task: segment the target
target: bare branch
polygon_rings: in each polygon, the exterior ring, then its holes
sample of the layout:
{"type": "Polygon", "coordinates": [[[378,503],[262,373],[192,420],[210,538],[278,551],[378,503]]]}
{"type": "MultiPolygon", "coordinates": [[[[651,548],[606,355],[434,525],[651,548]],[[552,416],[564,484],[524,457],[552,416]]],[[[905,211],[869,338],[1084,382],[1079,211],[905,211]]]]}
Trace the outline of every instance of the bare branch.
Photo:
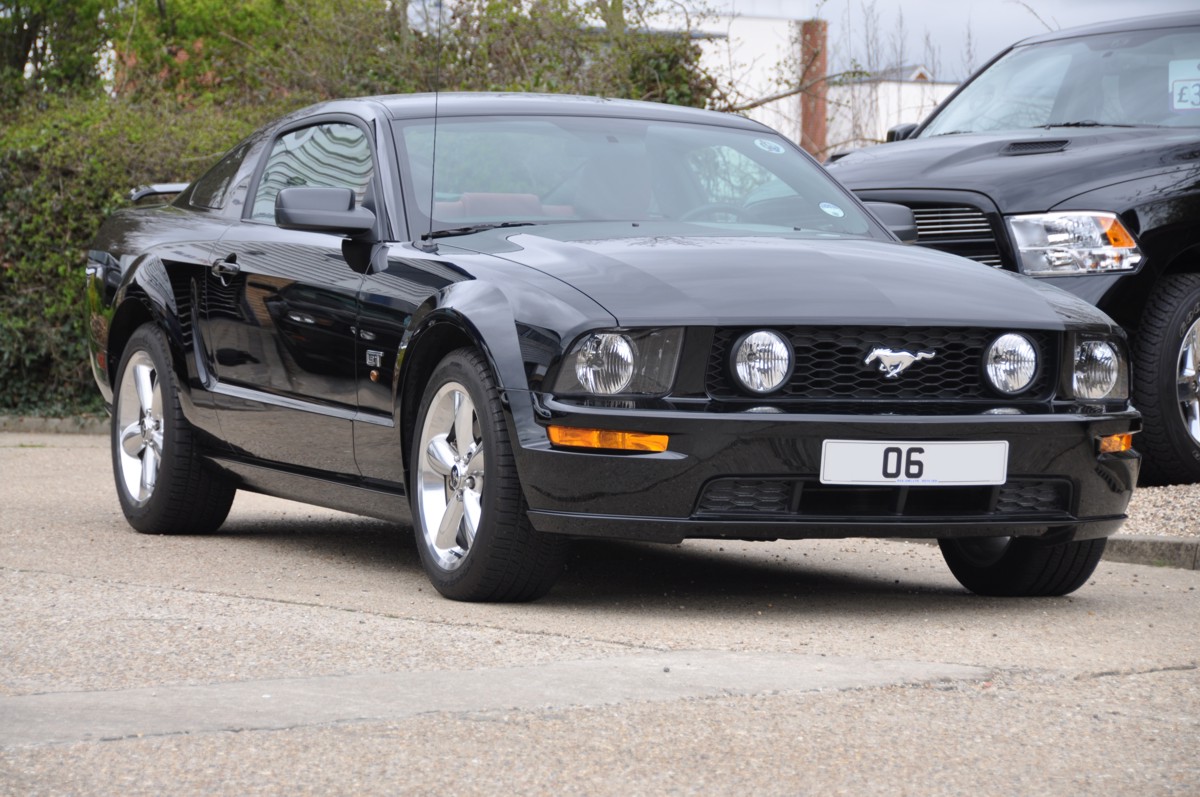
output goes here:
{"type": "Polygon", "coordinates": [[[857,70],[848,70],[843,72],[826,75],[774,94],[742,103],[720,108],[720,110],[733,113],[738,113],[754,109],[774,102],[803,94],[823,83],[834,82],[846,78],[860,78],[865,74],[857,70]]]}

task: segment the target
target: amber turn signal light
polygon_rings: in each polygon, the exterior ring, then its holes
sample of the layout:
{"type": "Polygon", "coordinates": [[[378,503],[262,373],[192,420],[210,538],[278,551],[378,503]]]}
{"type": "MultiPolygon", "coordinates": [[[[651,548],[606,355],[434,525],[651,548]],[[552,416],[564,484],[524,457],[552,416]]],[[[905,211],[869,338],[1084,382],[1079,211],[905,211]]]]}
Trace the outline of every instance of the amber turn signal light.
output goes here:
{"type": "Polygon", "coordinates": [[[1132,449],[1132,434],[1128,433],[1119,434],[1106,436],[1099,439],[1099,453],[1104,454],[1121,453],[1132,449]]]}
{"type": "Polygon", "coordinates": [[[1114,218],[1104,218],[1100,220],[1104,229],[1104,233],[1110,245],[1116,248],[1125,249],[1131,249],[1136,248],[1136,243],[1132,236],[1120,221],[1114,218]]]}
{"type": "Polygon", "coordinates": [[[548,433],[550,441],[557,446],[580,448],[657,453],[665,451],[668,445],[669,436],[648,433],[555,426],[548,426],[548,433]]]}

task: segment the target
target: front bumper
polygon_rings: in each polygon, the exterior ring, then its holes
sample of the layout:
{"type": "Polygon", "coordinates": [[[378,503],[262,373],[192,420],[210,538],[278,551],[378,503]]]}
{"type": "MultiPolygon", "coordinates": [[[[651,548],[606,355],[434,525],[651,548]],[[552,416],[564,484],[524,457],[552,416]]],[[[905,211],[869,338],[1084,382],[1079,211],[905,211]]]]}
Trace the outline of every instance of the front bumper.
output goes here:
{"type": "Polygon", "coordinates": [[[624,454],[554,449],[535,434],[523,433],[516,454],[532,523],[539,531],[569,535],[674,542],[689,538],[774,539],[881,537],[1043,536],[1056,542],[1109,536],[1119,530],[1139,472],[1138,453],[1099,454],[1096,441],[1104,436],[1138,430],[1138,413],[1007,415],[842,415],[614,409],[574,405],[539,397],[536,406],[539,423],[669,434],[669,450],[658,454],[624,454]],[[1007,484],[986,487],[821,485],[819,477],[822,443],[825,439],[961,441],[1008,441],[1007,484]]]}

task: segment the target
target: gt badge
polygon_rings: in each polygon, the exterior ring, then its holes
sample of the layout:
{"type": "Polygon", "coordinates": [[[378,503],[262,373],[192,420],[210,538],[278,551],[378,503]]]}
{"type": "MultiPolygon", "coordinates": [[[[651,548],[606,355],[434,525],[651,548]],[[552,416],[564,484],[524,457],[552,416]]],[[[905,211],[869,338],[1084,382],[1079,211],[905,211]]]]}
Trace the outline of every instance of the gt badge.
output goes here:
{"type": "Polygon", "coordinates": [[[366,365],[372,367],[380,367],[382,364],[383,351],[367,350],[365,355],[366,361],[366,365]]]}

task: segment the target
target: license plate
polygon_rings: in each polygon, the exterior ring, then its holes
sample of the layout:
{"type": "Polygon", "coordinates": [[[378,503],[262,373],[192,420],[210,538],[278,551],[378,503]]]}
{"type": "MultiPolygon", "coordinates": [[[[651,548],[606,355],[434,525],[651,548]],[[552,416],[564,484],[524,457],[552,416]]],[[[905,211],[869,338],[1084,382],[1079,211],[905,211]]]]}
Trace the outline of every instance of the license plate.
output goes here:
{"type": "Polygon", "coordinates": [[[823,442],[820,481],[825,484],[864,485],[986,485],[1003,484],[1006,480],[1008,441],[879,441],[827,440],[823,442]]]}

